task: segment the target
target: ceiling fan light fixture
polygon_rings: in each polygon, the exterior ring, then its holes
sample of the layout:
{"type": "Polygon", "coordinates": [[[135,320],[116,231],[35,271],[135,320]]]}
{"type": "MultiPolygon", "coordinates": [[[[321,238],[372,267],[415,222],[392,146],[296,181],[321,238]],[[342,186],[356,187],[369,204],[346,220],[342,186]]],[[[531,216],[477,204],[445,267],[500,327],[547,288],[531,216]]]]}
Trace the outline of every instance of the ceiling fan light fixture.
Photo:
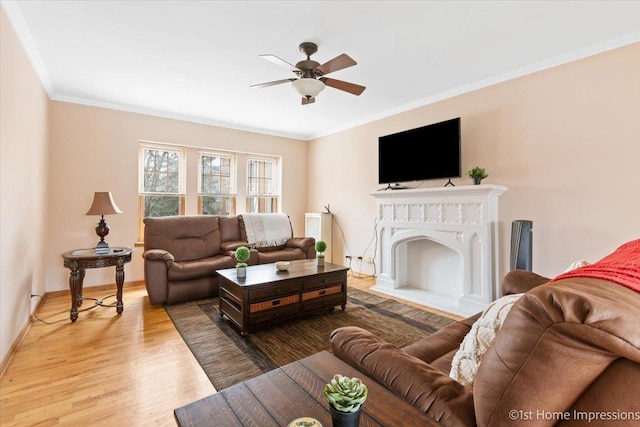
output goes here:
{"type": "Polygon", "coordinates": [[[300,78],[300,79],[293,81],[292,84],[295,90],[303,97],[307,98],[307,99],[316,97],[325,87],[325,85],[322,81],[312,78],[300,78]]]}

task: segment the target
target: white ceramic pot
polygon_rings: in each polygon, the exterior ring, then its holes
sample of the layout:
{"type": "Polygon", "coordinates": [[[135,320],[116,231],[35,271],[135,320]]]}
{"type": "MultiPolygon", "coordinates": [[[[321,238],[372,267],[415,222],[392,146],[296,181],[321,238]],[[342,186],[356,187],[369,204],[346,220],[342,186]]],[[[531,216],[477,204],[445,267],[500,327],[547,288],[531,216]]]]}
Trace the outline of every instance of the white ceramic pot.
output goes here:
{"type": "Polygon", "coordinates": [[[237,277],[240,278],[245,278],[246,276],[246,272],[247,268],[245,267],[237,267],[237,277]]]}

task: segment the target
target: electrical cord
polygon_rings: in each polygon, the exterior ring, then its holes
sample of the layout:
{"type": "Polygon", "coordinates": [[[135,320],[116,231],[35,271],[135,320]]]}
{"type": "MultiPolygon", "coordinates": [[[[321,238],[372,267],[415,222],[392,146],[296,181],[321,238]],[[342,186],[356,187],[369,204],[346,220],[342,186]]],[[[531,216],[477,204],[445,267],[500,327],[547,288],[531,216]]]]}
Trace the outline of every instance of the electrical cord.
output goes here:
{"type": "MultiPolygon", "coordinates": [[[[355,259],[361,262],[364,258],[364,256],[371,246],[372,242],[375,242],[374,251],[372,259],[373,269],[373,274],[367,275],[362,275],[361,271],[356,274],[352,267],[352,263],[354,259],[354,256],[348,255],[345,257],[348,261],[347,267],[349,268],[352,277],[360,279],[375,277],[377,273],[377,267],[375,261],[377,254],[377,219],[376,217],[373,230],[374,235],[369,242],[364,251],[363,255],[359,257],[355,257],[355,259]]],[[[348,246],[344,233],[338,222],[335,213],[333,216],[333,222],[337,227],[342,237],[342,240],[347,253],[351,254],[351,250],[348,246]]],[[[360,264],[360,270],[362,270],[362,264],[360,264]]],[[[326,205],[325,208],[329,208],[326,205]]]]}
{"type": "Polygon", "coordinates": [[[341,234],[343,242],[344,245],[347,250],[347,253],[351,254],[351,251],[348,246],[345,238],[344,233],[339,224],[336,218],[336,216],[334,213],[333,217],[333,221],[336,225],[341,234]]]}
{"type": "MultiPolygon", "coordinates": [[[[38,317],[37,312],[37,310],[34,314],[33,312],[33,318],[43,323],[50,325],[66,321],[70,320],[67,318],[60,319],[56,321],[50,322],[42,319],[38,317]]],[[[34,294],[32,294],[31,297],[37,297],[43,300],[43,296],[34,294]]]]}
{"type": "Polygon", "coordinates": [[[349,259],[349,267],[352,272],[352,277],[360,279],[376,277],[377,269],[375,261],[375,257],[377,256],[377,218],[374,222],[374,226],[373,231],[374,231],[374,235],[369,242],[362,255],[355,258],[360,263],[358,275],[356,275],[353,269],[351,269],[352,256],[348,256],[347,259],[349,259]],[[369,248],[374,241],[376,242],[372,259],[373,270],[373,274],[367,275],[362,275],[362,262],[369,248]]]}

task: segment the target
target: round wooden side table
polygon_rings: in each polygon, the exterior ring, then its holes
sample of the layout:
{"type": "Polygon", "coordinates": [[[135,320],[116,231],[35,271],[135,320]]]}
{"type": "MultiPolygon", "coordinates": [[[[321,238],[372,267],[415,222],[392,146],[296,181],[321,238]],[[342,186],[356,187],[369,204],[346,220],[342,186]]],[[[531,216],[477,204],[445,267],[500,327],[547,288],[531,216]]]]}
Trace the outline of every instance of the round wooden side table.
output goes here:
{"type": "Polygon", "coordinates": [[[96,253],[96,248],[86,249],[79,249],[67,252],[62,255],[64,262],[64,267],[71,269],[69,283],[71,294],[71,300],[70,321],[75,322],[78,317],[78,308],[81,306],[84,299],[90,299],[94,300],[94,305],[83,309],[83,311],[99,306],[116,307],[117,314],[123,313],[122,290],[125,276],[124,271],[124,264],[130,262],[132,257],[133,249],[125,247],[113,247],[106,253],[96,253]],[[115,276],[117,289],[116,294],[116,304],[105,304],[102,300],[115,296],[113,294],[100,299],[83,297],[83,282],[86,268],[96,268],[109,267],[114,266],[117,268],[115,276]]]}

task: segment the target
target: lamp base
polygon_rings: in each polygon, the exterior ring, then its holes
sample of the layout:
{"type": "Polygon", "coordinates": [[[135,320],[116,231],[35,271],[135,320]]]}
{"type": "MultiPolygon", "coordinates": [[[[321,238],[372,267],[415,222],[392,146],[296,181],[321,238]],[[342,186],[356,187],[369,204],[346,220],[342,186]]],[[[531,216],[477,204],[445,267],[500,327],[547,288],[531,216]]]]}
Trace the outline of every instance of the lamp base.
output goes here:
{"type": "Polygon", "coordinates": [[[105,236],[109,234],[109,227],[104,219],[104,215],[102,215],[98,225],[95,229],[96,234],[101,238],[96,247],[96,254],[108,254],[110,250],[108,244],[104,239],[105,236]]]}
{"type": "Polygon", "coordinates": [[[100,241],[97,245],[95,249],[96,254],[108,254],[110,251],[110,249],[106,241],[100,241]]]}

